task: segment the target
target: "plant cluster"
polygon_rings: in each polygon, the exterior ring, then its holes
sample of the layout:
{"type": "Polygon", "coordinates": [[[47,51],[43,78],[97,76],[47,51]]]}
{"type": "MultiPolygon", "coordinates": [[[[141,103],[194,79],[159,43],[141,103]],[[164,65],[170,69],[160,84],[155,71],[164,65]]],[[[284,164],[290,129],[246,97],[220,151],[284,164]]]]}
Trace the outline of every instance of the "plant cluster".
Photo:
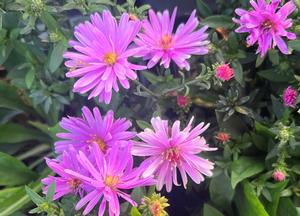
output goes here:
{"type": "Polygon", "coordinates": [[[217,0],[215,10],[211,9],[204,0],[195,0],[198,6],[183,23],[178,18],[179,7],[169,10],[154,11],[149,5],[140,5],[133,0],[122,3],[111,0],[76,0],[58,1],[36,0],[6,0],[0,3],[0,202],[0,216],[32,214],[53,215],[98,215],[165,216],[169,215],[260,216],[300,215],[300,108],[299,83],[300,21],[299,16],[300,2],[296,0],[232,0],[228,2],[217,0]],[[179,202],[174,198],[179,192],[184,198],[179,202]],[[37,207],[28,210],[34,203],[37,207]]]}

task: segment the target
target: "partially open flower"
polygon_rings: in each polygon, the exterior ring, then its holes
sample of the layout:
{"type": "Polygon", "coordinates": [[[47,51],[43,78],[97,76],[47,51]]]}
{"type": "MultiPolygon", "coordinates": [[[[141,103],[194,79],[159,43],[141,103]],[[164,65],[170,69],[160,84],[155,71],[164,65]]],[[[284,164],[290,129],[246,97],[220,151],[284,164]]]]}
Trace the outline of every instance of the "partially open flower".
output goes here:
{"type": "Polygon", "coordinates": [[[228,65],[230,64],[223,64],[221,65],[216,68],[216,72],[215,76],[221,80],[223,81],[227,81],[234,77],[234,70],[228,65]]]}
{"type": "Polygon", "coordinates": [[[286,177],[284,172],[278,169],[279,170],[275,170],[272,175],[272,176],[274,180],[279,182],[284,181],[286,177]]]}
{"type": "Polygon", "coordinates": [[[289,86],[287,87],[289,88],[285,89],[283,97],[284,104],[285,106],[295,108],[295,107],[297,100],[298,94],[297,90],[292,87],[293,86],[289,86]]]}
{"type": "Polygon", "coordinates": [[[184,108],[189,105],[190,101],[191,102],[190,98],[182,95],[178,95],[180,96],[177,96],[177,105],[182,108],[184,108]]]}
{"type": "Polygon", "coordinates": [[[147,197],[147,196],[143,198],[143,205],[142,203],[141,208],[143,211],[143,215],[162,216],[167,216],[168,214],[165,210],[165,208],[169,206],[168,201],[168,199],[163,196],[162,196],[159,194],[153,193],[151,196],[147,197]]]}
{"type": "Polygon", "coordinates": [[[230,135],[228,133],[224,132],[219,132],[215,138],[219,141],[223,143],[225,143],[229,141],[230,139],[230,135]]]}

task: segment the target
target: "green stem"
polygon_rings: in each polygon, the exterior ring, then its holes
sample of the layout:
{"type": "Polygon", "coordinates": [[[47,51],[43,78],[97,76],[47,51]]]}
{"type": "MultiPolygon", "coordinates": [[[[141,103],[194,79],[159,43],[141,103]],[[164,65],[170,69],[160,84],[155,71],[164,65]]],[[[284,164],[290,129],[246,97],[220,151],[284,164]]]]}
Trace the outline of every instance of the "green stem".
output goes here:
{"type": "Polygon", "coordinates": [[[158,95],[149,89],[140,82],[137,80],[133,80],[134,83],[139,86],[146,92],[151,95],[155,97],[155,98],[159,98],[161,96],[159,95],[158,95]]]}

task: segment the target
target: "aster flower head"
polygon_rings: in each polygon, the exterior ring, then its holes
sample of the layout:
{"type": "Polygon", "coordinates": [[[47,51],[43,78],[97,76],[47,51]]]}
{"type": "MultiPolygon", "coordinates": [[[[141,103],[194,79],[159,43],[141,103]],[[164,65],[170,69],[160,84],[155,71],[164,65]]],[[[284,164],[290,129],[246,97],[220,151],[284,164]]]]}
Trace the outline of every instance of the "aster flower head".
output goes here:
{"type": "Polygon", "coordinates": [[[191,101],[190,97],[182,95],[178,95],[180,96],[177,96],[177,105],[182,108],[183,108],[187,107],[190,103],[191,101]]]}
{"type": "Polygon", "coordinates": [[[143,199],[142,204],[140,207],[143,211],[143,215],[163,216],[168,216],[168,214],[165,209],[166,208],[171,205],[168,204],[168,200],[166,197],[162,196],[159,194],[154,193],[150,195],[152,196],[145,196],[143,199]]]}
{"type": "Polygon", "coordinates": [[[251,0],[250,3],[254,9],[248,11],[239,8],[235,10],[236,14],[241,17],[238,19],[233,18],[233,21],[241,26],[235,31],[238,33],[249,33],[249,36],[247,38],[247,42],[248,46],[252,46],[256,43],[258,43],[257,53],[260,53],[262,57],[266,54],[269,49],[274,48],[278,46],[279,50],[284,54],[288,54],[288,48],[286,43],[283,38],[287,38],[288,40],[292,40],[296,39],[296,35],[294,33],[286,31],[292,26],[292,19],[286,18],[297,8],[291,0],[285,4],[278,10],[278,7],[282,0],[273,0],[269,3],[264,0],[256,0],[258,1],[251,0]]]}
{"type": "Polygon", "coordinates": [[[190,121],[185,129],[180,130],[180,122],[176,120],[172,127],[168,127],[168,120],[163,120],[159,117],[155,118],[152,118],[151,123],[154,129],[154,130],[148,128],[136,135],[144,142],[135,142],[132,150],[132,154],[138,156],[148,156],[148,158],[143,162],[149,164],[143,175],[145,176],[149,176],[153,174],[157,177],[158,181],[156,185],[158,191],[160,191],[165,183],[168,192],[172,191],[172,184],[179,185],[177,181],[177,168],[179,169],[184,187],[186,188],[187,182],[187,173],[191,178],[192,180],[198,184],[205,180],[203,175],[212,176],[213,163],[197,155],[198,154],[203,151],[212,151],[217,149],[208,147],[204,138],[200,136],[208,127],[210,125],[205,125],[202,122],[193,129],[192,128],[193,117],[190,121]]]}
{"type": "Polygon", "coordinates": [[[111,151],[106,155],[103,154],[95,143],[93,147],[92,153],[89,158],[84,153],[80,151],[77,157],[78,161],[88,174],[84,174],[70,169],[66,169],[65,172],[78,179],[90,187],[90,189],[87,193],[77,204],[75,208],[78,210],[86,206],[83,212],[83,216],[89,214],[96,205],[100,202],[98,216],[102,216],[105,211],[107,203],[109,204],[108,211],[110,216],[120,216],[120,209],[119,196],[134,206],[138,206],[133,199],[126,193],[123,191],[137,187],[153,185],[155,182],[151,177],[143,178],[141,177],[142,171],[146,168],[142,166],[133,169],[133,159],[130,153],[130,144],[122,148],[116,145],[112,147],[111,151]]]}
{"type": "Polygon", "coordinates": [[[169,68],[171,60],[177,64],[179,68],[189,70],[190,66],[187,60],[193,55],[203,55],[208,53],[208,47],[209,41],[207,40],[208,34],[204,32],[207,30],[208,26],[205,26],[197,30],[196,29],[199,24],[199,22],[196,16],[196,11],[194,10],[186,23],[180,25],[175,32],[173,32],[177,8],[175,8],[170,18],[168,9],[162,13],[158,12],[156,15],[153,10],[149,10],[149,20],[145,19],[143,22],[143,32],[139,33],[138,37],[135,41],[139,48],[138,56],[149,60],[147,67],[151,68],[157,64],[160,60],[160,65],[162,65],[166,68],[169,68]]]}
{"type": "Polygon", "coordinates": [[[132,56],[135,52],[135,49],[129,47],[133,40],[135,38],[141,27],[141,22],[137,20],[135,21],[129,19],[129,14],[123,13],[118,24],[116,20],[108,10],[103,10],[102,16],[97,13],[91,15],[91,21],[79,24],[75,29],[75,36],[77,41],[71,40],[70,44],[74,49],[76,51],[69,51],[64,54],[64,58],[68,59],[64,64],[69,68],[69,72],[65,75],[68,77],[81,77],[74,85],[74,91],[83,94],[91,91],[88,98],[99,97],[100,102],[110,103],[113,90],[117,92],[119,91],[118,81],[126,90],[130,87],[129,80],[135,80],[137,77],[135,70],[140,70],[146,67],[133,64],[128,61],[128,57],[132,56]]]}
{"type": "Polygon", "coordinates": [[[223,65],[219,65],[216,69],[215,76],[221,80],[224,81],[228,81],[232,78],[234,77],[234,70],[228,65],[230,64],[221,64],[223,65]]]}
{"type": "Polygon", "coordinates": [[[293,86],[288,86],[285,90],[283,96],[284,105],[288,107],[295,108],[295,107],[297,100],[298,94],[297,90],[292,87],[293,86]]]}
{"type": "Polygon", "coordinates": [[[42,178],[42,182],[45,186],[42,191],[46,194],[50,185],[54,182],[56,186],[55,189],[55,194],[53,198],[55,200],[59,198],[68,194],[78,194],[82,195],[84,190],[87,189],[87,185],[84,185],[81,180],[66,173],[64,169],[70,169],[78,172],[82,172],[83,170],[79,163],[77,162],[76,157],[76,153],[75,149],[71,148],[68,151],[64,152],[60,160],[46,158],[46,162],[48,166],[57,176],[49,176],[43,179],[42,178]]]}
{"type": "Polygon", "coordinates": [[[57,153],[62,153],[63,151],[67,151],[69,147],[73,147],[78,150],[88,151],[92,144],[96,144],[102,152],[106,153],[112,146],[116,144],[123,145],[123,144],[127,145],[127,140],[129,140],[135,136],[135,133],[127,131],[131,126],[131,122],[123,118],[118,119],[114,119],[114,113],[111,109],[105,116],[101,116],[99,109],[95,107],[92,112],[86,107],[82,107],[82,117],[73,117],[63,118],[60,124],[61,127],[66,130],[66,132],[57,134],[58,137],[64,139],[56,142],[55,145],[55,149],[57,153]]]}

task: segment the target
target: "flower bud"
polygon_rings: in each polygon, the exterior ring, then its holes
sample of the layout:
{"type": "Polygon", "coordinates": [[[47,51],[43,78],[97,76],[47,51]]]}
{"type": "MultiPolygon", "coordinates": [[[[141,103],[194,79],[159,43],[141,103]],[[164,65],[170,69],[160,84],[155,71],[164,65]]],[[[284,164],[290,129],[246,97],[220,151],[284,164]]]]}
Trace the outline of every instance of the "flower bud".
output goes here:
{"type": "Polygon", "coordinates": [[[284,181],[286,177],[284,172],[278,169],[279,170],[275,170],[272,175],[273,179],[278,182],[284,181]]]}

